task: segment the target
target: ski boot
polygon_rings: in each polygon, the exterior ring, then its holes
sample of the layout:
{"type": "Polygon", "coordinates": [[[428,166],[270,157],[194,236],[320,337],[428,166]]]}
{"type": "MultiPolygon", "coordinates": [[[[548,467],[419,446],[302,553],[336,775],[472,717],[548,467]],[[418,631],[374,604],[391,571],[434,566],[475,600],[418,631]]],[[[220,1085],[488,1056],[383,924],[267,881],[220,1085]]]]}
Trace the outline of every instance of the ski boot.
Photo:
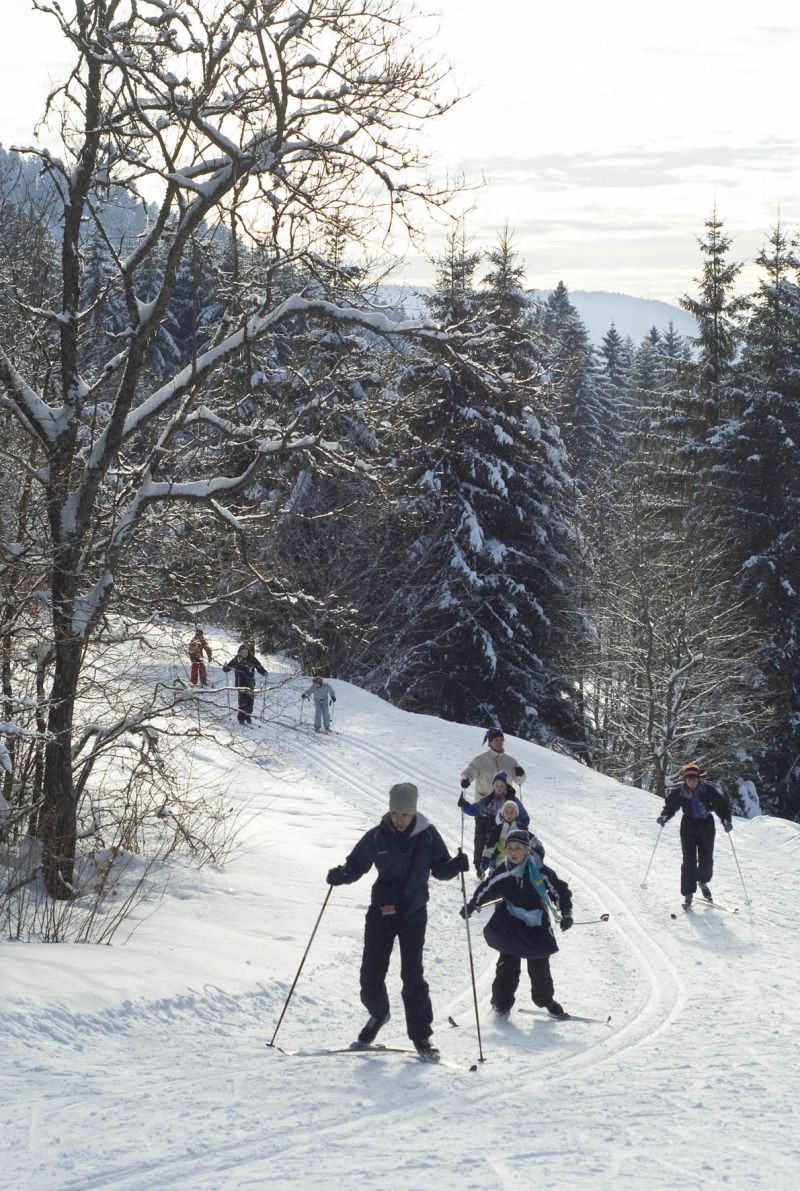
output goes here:
{"type": "Polygon", "coordinates": [[[693,896],[691,894],[685,896],[682,904],[685,911],[691,909],[693,900],[693,896]]]}
{"type": "Polygon", "coordinates": [[[421,1061],[432,1063],[436,1063],[440,1061],[440,1053],[437,1048],[433,1046],[429,1040],[419,1041],[414,1043],[417,1053],[421,1061]]]}
{"type": "Polygon", "coordinates": [[[570,1016],[557,1001],[551,1000],[546,1007],[548,1014],[552,1017],[558,1019],[568,1018],[570,1016]]]}
{"type": "Polygon", "coordinates": [[[368,1046],[373,1043],[378,1033],[390,1019],[390,1013],[388,1012],[382,1017],[376,1017],[371,1015],[357,1037],[358,1044],[362,1046],[368,1046]]]}
{"type": "Polygon", "coordinates": [[[707,901],[712,901],[713,897],[710,889],[708,885],[700,881],[699,885],[700,891],[703,897],[707,901]]]}

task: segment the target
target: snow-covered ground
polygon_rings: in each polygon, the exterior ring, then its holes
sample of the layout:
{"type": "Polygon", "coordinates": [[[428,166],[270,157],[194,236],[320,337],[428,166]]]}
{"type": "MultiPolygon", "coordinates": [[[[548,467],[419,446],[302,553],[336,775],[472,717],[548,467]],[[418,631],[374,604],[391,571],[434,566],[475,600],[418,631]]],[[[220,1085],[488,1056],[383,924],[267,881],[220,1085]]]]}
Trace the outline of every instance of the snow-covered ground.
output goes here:
{"type": "MultiPolygon", "coordinates": [[[[522,794],[551,863],[573,888],[576,920],[611,914],[605,925],[575,926],[552,962],[558,1000],[582,1020],[552,1022],[528,1002],[524,983],[510,1021],[494,1022],[487,1007],[494,960],[480,934],[486,915],[472,918],[485,1062],[469,1072],[478,1055],[459,882],[432,883],[426,965],[436,1017],[434,1038],[447,1064],[432,1068],[404,1055],[287,1056],[267,1046],[325,896],[324,874],[385,811],[389,785],[406,778],[420,785],[422,807],[453,849],[459,844],[458,773],[481,746],[481,730],[403,713],[353,687],[337,682],[336,734],[319,739],[305,726],[256,725],[246,760],[225,744],[236,728],[221,691],[206,696],[201,712],[210,732],[190,758],[199,776],[219,783],[244,814],[239,848],[223,867],[199,871],[177,862],[164,897],[139,908],[129,940],[124,927],[111,946],[1,944],[0,1186],[17,1191],[67,1189],[375,1188],[398,1189],[546,1186],[551,1189],[795,1188],[799,1180],[797,1023],[800,1019],[800,937],[797,931],[799,828],[779,819],[736,821],[734,839],[753,905],[747,908],[729,841],[718,831],[714,892],[741,911],[735,916],[702,905],[689,915],[680,911],[678,820],[665,829],[644,891],[640,886],[657,833],[658,801],[526,742],[506,741],[529,772],[522,794]]],[[[277,1040],[285,1048],[310,1050],[349,1043],[363,1022],[357,987],[361,935],[371,880],[334,890],[277,1040]]],[[[387,1044],[406,1045],[395,963],[392,970],[393,1018],[381,1037],[387,1044]]],[[[303,680],[297,679],[288,706],[297,715],[303,680]]]]}

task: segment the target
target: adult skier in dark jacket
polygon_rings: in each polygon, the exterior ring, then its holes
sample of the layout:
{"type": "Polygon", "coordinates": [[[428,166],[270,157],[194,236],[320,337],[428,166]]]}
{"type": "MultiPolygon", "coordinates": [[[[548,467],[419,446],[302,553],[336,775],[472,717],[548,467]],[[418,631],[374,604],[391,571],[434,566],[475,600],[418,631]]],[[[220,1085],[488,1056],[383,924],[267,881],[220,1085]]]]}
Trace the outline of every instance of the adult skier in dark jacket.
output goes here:
{"type": "Polygon", "coordinates": [[[225,674],[233,669],[238,695],[238,722],[243,725],[250,725],[254,703],[255,671],[264,677],[268,676],[266,670],[247,645],[241,645],[236,655],[222,667],[225,674]]]}
{"type": "Polygon", "coordinates": [[[329,885],[353,884],[374,865],[378,874],[372,888],[370,905],[367,912],[360,976],[361,1001],[370,1015],[358,1038],[359,1044],[370,1045],[390,1016],[389,1001],[385,982],[395,938],[400,946],[402,991],[408,1035],[422,1058],[436,1062],[439,1053],[430,1043],[433,1015],[428,986],[424,978],[423,955],[426,928],[429,877],[446,881],[469,869],[468,857],[461,851],[452,859],[438,831],[417,810],[418,789],[411,783],[398,783],[389,790],[389,813],[357,843],[344,864],[330,870],[326,878],[329,885]]]}
{"type": "Polygon", "coordinates": [[[573,925],[571,893],[566,883],[549,867],[543,864],[544,850],[540,842],[524,830],[515,830],[506,837],[507,860],[481,882],[466,907],[467,917],[488,903],[499,902],[483,934],[489,946],[500,952],[492,989],[492,1006],[499,1015],[507,1016],[513,1006],[520,976],[522,958],[526,960],[533,1002],[554,1017],[568,1016],[555,998],[548,956],[559,950],[550,921],[551,906],[560,912],[560,929],[565,932],[573,925]]]}
{"type": "Polygon", "coordinates": [[[718,815],[726,832],[732,831],[731,807],[729,801],[722,793],[702,779],[699,767],[695,762],[683,765],[681,786],[667,794],[663,810],[657,821],[662,828],[680,809],[682,813],[680,836],[682,852],[681,881],[680,887],[685,909],[690,907],[698,885],[705,899],[712,900],[712,895],[708,884],[713,874],[713,859],[715,836],[715,827],[712,811],[718,815]]]}

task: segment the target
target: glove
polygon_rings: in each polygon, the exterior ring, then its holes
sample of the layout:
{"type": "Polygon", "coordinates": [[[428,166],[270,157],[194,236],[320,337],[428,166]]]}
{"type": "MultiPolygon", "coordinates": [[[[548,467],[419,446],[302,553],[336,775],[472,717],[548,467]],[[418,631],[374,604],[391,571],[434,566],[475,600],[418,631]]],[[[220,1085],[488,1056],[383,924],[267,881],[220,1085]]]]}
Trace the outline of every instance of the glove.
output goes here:
{"type": "Polygon", "coordinates": [[[455,858],[456,864],[455,863],[456,872],[469,872],[469,858],[463,850],[460,847],[455,858]]]}
{"type": "Polygon", "coordinates": [[[303,700],[307,700],[309,697],[310,696],[306,693],[304,693],[301,695],[301,699],[303,700]]]}
{"type": "Polygon", "coordinates": [[[467,802],[462,792],[459,796],[457,805],[460,807],[463,807],[467,805],[467,802]]]}
{"type": "Polygon", "coordinates": [[[336,701],[336,697],[335,696],[331,696],[330,698],[330,702],[333,703],[337,702],[336,701]]]}
{"type": "Polygon", "coordinates": [[[732,831],[733,827],[732,821],[726,819],[723,823],[723,827],[726,833],[730,833],[732,831]]]}
{"type": "Polygon", "coordinates": [[[562,932],[569,930],[574,924],[573,917],[569,914],[564,914],[561,919],[559,925],[562,932]]]}
{"type": "Polygon", "coordinates": [[[222,669],[224,673],[228,673],[230,669],[231,668],[227,665],[223,665],[222,669]]]}
{"type": "Polygon", "coordinates": [[[347,880],[347,871],[345,866],[338,866],[331,869],[328,873],[326,879],[327,884],[334,886],[343,885],[347,880]]]}
{"type": "Polygon", "coordinates": [[[469,901],[465,907],[463,904],[459,911],[461,917],[466,920],[468,918],[475,912],[477,908],[473,901],[469,901]]]}
{"type": "Polygon", "coordinates": [[[661,815],[656,820],[657,824],[662,827],[666,825],[667,821],[667,817],[665,815],[661,815]]]}
{"type": "Polygon", "coordinates": [[[470,785],[471,779],[464,777],[462,777],[460,784],[462,789],[466,789],[470,785]]]}
{"type": "Polygon", "coordinates": [[[525,775],[525,771],[521,766],[516,766],[514,772],[516,777],[522,777],[525,775]]]}

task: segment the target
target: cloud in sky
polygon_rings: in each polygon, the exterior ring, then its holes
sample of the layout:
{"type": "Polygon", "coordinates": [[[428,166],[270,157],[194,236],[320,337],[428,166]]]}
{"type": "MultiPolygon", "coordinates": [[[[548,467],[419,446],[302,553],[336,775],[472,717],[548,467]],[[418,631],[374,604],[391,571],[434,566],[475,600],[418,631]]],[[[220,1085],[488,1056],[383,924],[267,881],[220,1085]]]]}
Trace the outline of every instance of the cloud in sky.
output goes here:
{"type": "MultiPolygon", "coordinates": [[[[695,240],[714,205],[725,220],[737,258],[752,260],[778,216],[790,230],[800,224],[800,70],[800,23],[796,0],[728,0],[722,5],[694,0],[670,0],[670,5],[647,5],[638,0],[570,0],[559,5],[520,0],[437,0],[440,17],[421,20],[429,52],[452,62],[454,84],[469,95],[425,135],[436,171],[485,183],[460,199],[460,209],[472,208],[468,225],[478,246],[488,244],[507,220],[535,285],[550,286],[562,276],[573,288],[622,290],[673,301],[690,287],[700,264],[695,240]]],[[[4,38],[0,42],[0,144],[28,142],[51,80],[63,77],[66,61],[54,22],[32,11],[31,0],[2,0],[4,38]]],[[[417,284],[430,282],[433,269],[422,254],[411,252],[404,272],[417,284]]],[[[439,251],[446,232],[432,222],[427,252],[439,251]]],[[[755,280],[751,264],[742,277],[746,286],[755,280]]]]}

